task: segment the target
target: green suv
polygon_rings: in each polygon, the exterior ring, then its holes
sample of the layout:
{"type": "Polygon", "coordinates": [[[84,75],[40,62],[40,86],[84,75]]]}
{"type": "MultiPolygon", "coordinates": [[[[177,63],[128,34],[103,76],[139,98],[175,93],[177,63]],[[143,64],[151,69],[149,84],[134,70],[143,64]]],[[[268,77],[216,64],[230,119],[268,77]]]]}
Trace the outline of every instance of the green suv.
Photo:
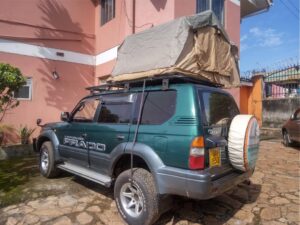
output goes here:
{"type": "Polygon", "coordinates": [[[46,124],[42,126],[41,132],[35,143],[35,148],[40,154],[40,170],[43,176],[48,178],[57,176],[61,169],[108,187],[114,186],[114,195],[119,212],[125,221],[130,224],[151,224],[159,217],[166,196],[177,195],[195,199],[208,199],[217,196],[249,178],[254,170],[244,172],[234,169],[229,162],[228,151],[228,132],[231,120],[240,112],[235,102],[231,95],[219,88],[202,84],[190,79],[145,80],[144,86],[140,83],[120,83],[89,88],[91,94],[80,101],[71,113],[62,113],[61,118],[62,122],[46,124]]]}

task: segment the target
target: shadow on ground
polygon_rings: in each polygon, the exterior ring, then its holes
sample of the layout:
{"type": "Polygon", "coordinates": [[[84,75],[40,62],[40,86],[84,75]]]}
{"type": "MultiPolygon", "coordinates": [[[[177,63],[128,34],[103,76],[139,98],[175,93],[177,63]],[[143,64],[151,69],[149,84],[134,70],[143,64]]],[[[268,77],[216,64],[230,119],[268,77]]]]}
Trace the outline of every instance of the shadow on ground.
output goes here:
{"type": "MultiPolygon", "coordinates": [[[[180,221],[185,221],[193,223],[207,224],[211,224],[220,225],[225,223],[237,213],[241,209],[248,204],[254,203],[257,199],[261,191],[261,185],[251,183],[250,185],[242,184],[233,189],[226,193],[213,199],[200,201],[196,200],[187,199],[179,197],[174,196],[171,208],[161,216],[155,224],[156,225],[160,225],[167,224],[171,225],[176,224],[180,221]]],[[[84,179],[79,177],[74,177],[73,180],[74,182],[99,194],[105,196],[109,198],[113,201],[113,188],[106,188],[93,182],[84,179]]]]}
{"type": "MultiPolygon", "coordinates": [[[[1,163],[0,170],[0,208],[13,204],[29,201],[41,198],[45,198],[52,195],[57,196],[68,193],[76,198],[87,196],[95,196],[99,199],[98,206],[104,210],[111,210],[111,204],[113,204],[113,188],[106,188],[98,184],[70,174],[63,172],[59,178],[53,179],[46,179],[39,175],[37,163],[37,157],[15,159],[1,163]]],[[[193,223],[210,224],[224,224],[243,208],[256,201],[261,191],[261,185],[251,183],[250,185],[242,184],[230,191],[213,199],[201,201],[192,200],[178,197],[174,197],[172,206],[170,210],[163,214],[155,224],[157,225],[168,224],[175,224],[180,221],[184,221],[193,223]]]]}

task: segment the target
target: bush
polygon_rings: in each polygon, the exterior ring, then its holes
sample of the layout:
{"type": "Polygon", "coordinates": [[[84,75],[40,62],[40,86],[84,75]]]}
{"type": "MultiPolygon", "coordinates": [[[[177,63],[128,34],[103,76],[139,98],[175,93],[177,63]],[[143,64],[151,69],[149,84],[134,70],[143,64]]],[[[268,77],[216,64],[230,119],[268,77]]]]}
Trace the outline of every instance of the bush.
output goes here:
{"type": "Polygon", "coordinates": [[[13,127],[9,125],[0,124],[0,146],[4,145],[3,144],[3,142],[5,138],[6,134],[11,133],[15,131],[13,127]]]}
{"type": "Polygon", "coordinates": [[[18,106],[19,105],[19,101],[18,101],[14,98],[13,94],[17,91],[25,84],[26,84],[26,80],[19,69],[7,64],[0,63],[0,123],[2,120],[7,110],[12,109],[18,106]]]}
{"type": "Polygon", "coordinates": [[[20,140],[21,138],[21,144],[29,144],[30,142],[30,137],[35,130],[35,128],[31,129],[32,128],[28,128],[25,124],[25,126],[21,126],[19,130],[20,140]]]}

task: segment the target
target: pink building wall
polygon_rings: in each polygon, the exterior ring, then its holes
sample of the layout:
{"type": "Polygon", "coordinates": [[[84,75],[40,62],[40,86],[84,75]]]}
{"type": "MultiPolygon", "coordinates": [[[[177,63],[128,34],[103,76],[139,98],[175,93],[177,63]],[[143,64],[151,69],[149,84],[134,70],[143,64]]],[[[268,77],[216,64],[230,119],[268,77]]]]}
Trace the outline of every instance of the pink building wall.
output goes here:
{"type": "Polygon", "coordinates": [[[229,0],[226,0],[224,5],[225,7],[225,13],[224,11],[225,19],[225,23],[224,25],[227,32],[232,42],[238,46],[239,48],[240,46],[240,6],[233,2],[229,0]]]}
{"type": "Polygon", "coordinates": [[[94,32],[95,14],[94,5],[91,0],[86,1],[78,0],[66,0],[62,1],[58,0],[28,0],[24,1],[16,0],[1,0],[0,15],[0,38],[5,38],[12,39],[27,43],[61,49],[70,50],[83,53],[94,53],[94,45],[95,37],[94,32]]]}
{"type": "MultiPolygon", "coordinates": [[[[60,121],[60,113],[63,111],[71,111],[79,100],[88,93],[84,88],[92,85],[94,81],[94,69],[90,66],[42,59],[11,54],[1,53],[0,56],[0,62],[4,63],[8,63],[21,69],[24,76],[32,78],[32,96],[31,100],[20,100],[20,105],[14,109],[7,112],[4,119],[4,123],[14,126],[17,130],[22,125],[26,125],[31,128],[36,127],[36,119],[41,117],[44,123],[60,121]],[[54,67],[59,71],[60,78],[56,80],[53,79],[51,73],[54,67]]],[[[36,134],[39,132],[36,129],[36,134]]]]}
{"type": "Polygon", "coordinates": [[[81,54],[82,52],[84,57],[89,54],[95,55],[95,40],[94,27],[95,7],[92,1],[72,0],[66,0],[62,1],[56,0],[28,0],[24,1],[16,0],[2,0],[0,10],[0,63],[8,63],[19,68],[24,76],[32,78],[32,96],[31,100],[20,100],[20,105],[6,114],[3,123],[13,125],[17,130],[21,125],[26,125],[31,128],[37,127],[35,123],[37,118],[42,118],[44,123],[58,121],[60,116],[61,111],[71,111],[78,100],[88,93],[83,89],[94,84],[94,66],[79,63],[65,62],[69,60],[75,60],[80,61],[81,54]],[[52,71],[56,71],[61,78],[54,80],[52,76],[52,71]],[[64,52],[64,56],[58,58],[55,51],[60,52],[64,52]],[[12,42],[7,46],[6,39],[12,42]],[[46,47],[36,49],[36,46],[46,47]],[[69,54],[75,52],[75,57],[69,54]],[[55,48],[52,52],[50,48],[55,48]],[[65,50],[72,51],[67,53],[65,50]]]}

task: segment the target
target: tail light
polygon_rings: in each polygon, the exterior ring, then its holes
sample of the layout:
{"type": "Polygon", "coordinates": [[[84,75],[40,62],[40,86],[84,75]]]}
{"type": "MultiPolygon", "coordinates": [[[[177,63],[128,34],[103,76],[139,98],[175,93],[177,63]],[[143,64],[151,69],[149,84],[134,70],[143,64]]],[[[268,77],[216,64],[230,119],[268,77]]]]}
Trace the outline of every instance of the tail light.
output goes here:
{"type": "Polygon", "coordinates": [[[193,139],[190,149],[189,162],[189,168],[193,170],[197,170],[204,169],[205,165],[205,157],[204,142],[204,138],[201,136],[200,136],[193,139]]]}

